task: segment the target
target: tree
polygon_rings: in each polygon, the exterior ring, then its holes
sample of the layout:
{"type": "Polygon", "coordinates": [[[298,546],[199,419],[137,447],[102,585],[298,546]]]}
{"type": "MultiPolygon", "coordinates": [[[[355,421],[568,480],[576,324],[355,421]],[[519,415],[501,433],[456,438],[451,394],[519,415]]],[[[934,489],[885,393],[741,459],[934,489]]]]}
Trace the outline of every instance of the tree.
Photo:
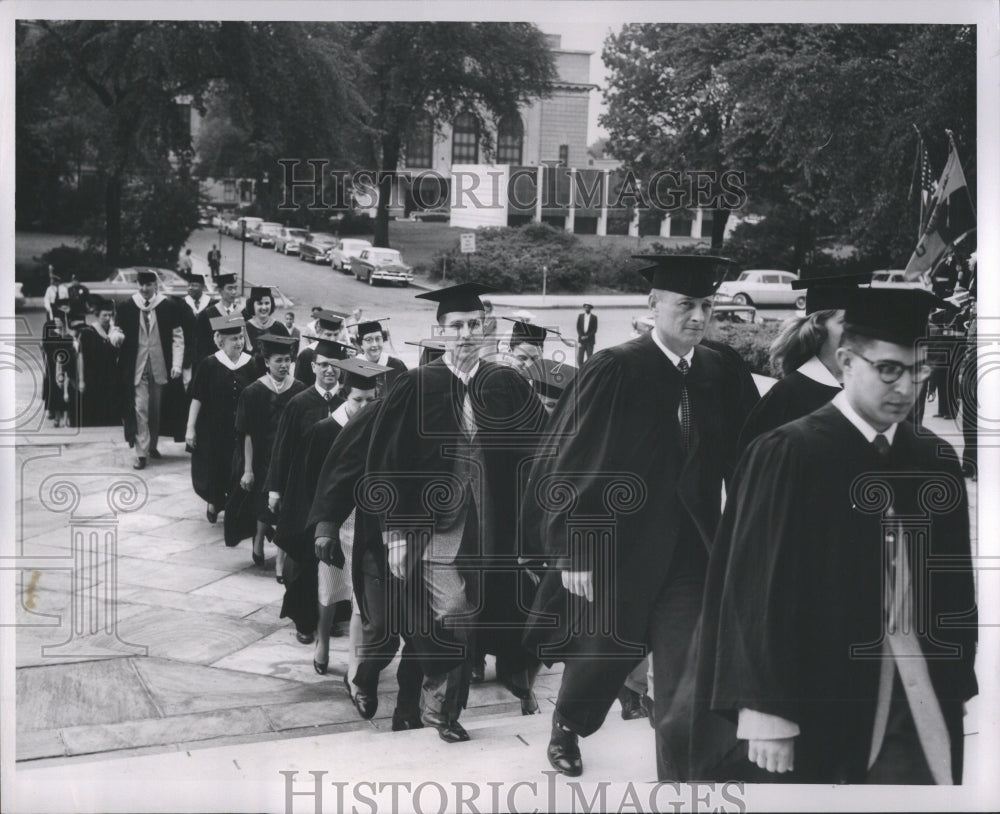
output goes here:
{"type": "MultiPolygon", "coordinates": [[[[968,26],[832,25],[629,26],[605,45],[616,60],[609,91],[615,101],[604,123],[611,131],[615,154],[642,156],[645,150],[656,160],[702,163],[717,159],[723,168],[746,172],[749,211],[764,215],[780,210],[794,225],[793,256],[797,267],[808,267],[821,235],[856,244],[870,255],[905,260],[914,244],[916,208],[907,200],[913,163],[914,123],[926,134],[941,167],[947,150],[944,128],[954,129],[962,155],[975,154],[975,32],[968,26]]],[[[966,168],[973,187],[974,163],[966,168]]]]}
{"type": "Polygon", "coordinates": [[[542,33],[533,25],[525,23],[365,23],[349,24],[351,49],[359,55],[364,68],[358,80],[364,104],[359,115],[358,151],[367,169],[381,171],[374,243],[379,246],[388,246],[389,205],[392,192],[392,173],[398,169],[406,134],[425,116],[434,121],[450,120],[460,113],[469,112],[481,122],[480,132],[486,132],[486,119],[515,113],[519,105],[547,94],[555,77],[553,56],[542,33]]]}

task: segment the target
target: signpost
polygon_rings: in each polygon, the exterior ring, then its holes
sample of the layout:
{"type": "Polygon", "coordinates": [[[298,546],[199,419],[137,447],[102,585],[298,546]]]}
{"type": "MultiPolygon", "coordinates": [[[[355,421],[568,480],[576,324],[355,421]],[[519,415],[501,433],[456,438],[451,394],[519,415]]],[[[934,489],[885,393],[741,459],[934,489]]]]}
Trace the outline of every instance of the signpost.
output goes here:
{"type": "Polygon", "coordinates": [[[240,292],[241,297],[243,297],[245,293],[245,260],[246,238],[246,221],[244,218],[241,222],[241,239],[242,243],[241,250],[241,269],[240,292]]]}
{"type": "Polygon", "coordinates": [[[475,233],[464,233],[460,235],[460,253],[466,254],[467,277],[471,271],[471,259],[470,255],[476,251],[475,233]]]}

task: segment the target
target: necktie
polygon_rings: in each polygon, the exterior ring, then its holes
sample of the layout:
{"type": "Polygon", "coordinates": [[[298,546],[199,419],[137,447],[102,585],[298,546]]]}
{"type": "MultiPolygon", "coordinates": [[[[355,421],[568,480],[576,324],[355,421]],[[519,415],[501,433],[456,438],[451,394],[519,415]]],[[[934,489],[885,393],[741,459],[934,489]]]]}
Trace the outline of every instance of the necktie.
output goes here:
{"type": "Polygon", "coordinates": [[[459,378],[457,381],[457,391],[459,400],[461,407],[461,427],[464,434],[471,440],[476,433],[476,425],[475,418],[468,390],[468,385],[459,378]]]}
{"type": "Polygon", "coordinates": [[[890,451],[890,445],[885,435],[880,433],[875,436],[872,445],[878,454],[882,457],[886,457],[890,451]]]}
{"type": "MultiPolygon", "coordinates": [[[[691,413],[689,397],[686,385],[686,381],[682,380],[682,383],[678,416],[682,443],[684,449],[688,450],[690,446],[691,424],[691,413]]],[[[677,365],[678,370],[685,379],[691,367],[685,358],[681,358],[677,365]]]]}
{"type": "Polygon", "coordinates": [[[327,406],[328,413],[331,413],[332,392],[328,391],[324,391],[323,396],[326,402],[327,406]]]}
{"type": "Polygon", "coordinates": [[[148,299],[144,301],[143,319],[146,331],[148,333],[150,328],[149,311],[148,311],[150,303],[148,299]]]}

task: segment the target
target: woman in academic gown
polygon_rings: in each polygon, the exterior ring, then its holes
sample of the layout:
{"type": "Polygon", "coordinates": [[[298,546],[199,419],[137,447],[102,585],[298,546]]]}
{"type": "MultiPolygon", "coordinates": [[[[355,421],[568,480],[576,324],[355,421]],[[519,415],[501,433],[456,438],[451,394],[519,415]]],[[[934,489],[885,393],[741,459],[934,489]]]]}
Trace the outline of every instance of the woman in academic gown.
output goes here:
{"type": "Polygon", "coordinates": [[[70,399],[69,384],[70,378],[66,373],[75,366],[75,355],[72,337],[68,326],[69,300],[57,300],[53,308],[53,319],[46,321],[43,327],[42,347],[45,363],[45,376],[43,391],[43,397],[48,416],[52,419],[55,427],[70,426],[70,399]]]}
{"type": "Polygon", "coordinates": [[[257,376],[262,376],[266,371],[265,361],[259,345],[259,337],[266,333],[277,336],[290,336],[286,326],[274,317],[275,304],[273,294],[269,287],[252,287],[243,314],[246,324],[247,351],[252,355],[257,376]]]}
{"type": "Polygon", "coordinates": [[[219,351],[203,360],[196,370],[190,391],[191,399],[185,439],[192,452],[192,480],[195,492],[207,502],[206,518],[214,524],[225,503],[230,481],[235,442],[235,416],[240,393],[256,378],[251,358],[243,349],[243,321],[217,317],[212,322],[219,351]]]}
{"type": "Polygon", "coordinates": [[[263,546],[267,524],[267,495],[264,486],[278,424],[283,410],[293,396],[305,389],[305,385],[291,377],[291,349],[295,342],[292,338],[264,334],[259,341],[268,371],[245,388],[239,398],[235,419],[236,443],[233,464],[233,482],[226,507],[225,528],[227,545],[234,545],[253,533],[253,561],[259,565],[264,563],[263,546]]]}

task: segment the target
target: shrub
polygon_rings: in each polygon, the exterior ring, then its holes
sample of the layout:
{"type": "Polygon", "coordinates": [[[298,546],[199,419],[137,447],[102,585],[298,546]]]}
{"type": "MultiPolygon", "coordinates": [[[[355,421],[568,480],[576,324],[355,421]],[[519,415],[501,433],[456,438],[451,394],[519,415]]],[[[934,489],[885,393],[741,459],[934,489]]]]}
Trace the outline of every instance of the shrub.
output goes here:
{"type": "Polygon", "coordinates": [[[772,371],[770,363],[770,346],[780,330],[780,325],[776,323],[759,324],[713,323],[708,332],[708,337],[725,343],[736,350],[747,363],[753,373],[770,376],[777,376],[781,373],[772,371]]]}

